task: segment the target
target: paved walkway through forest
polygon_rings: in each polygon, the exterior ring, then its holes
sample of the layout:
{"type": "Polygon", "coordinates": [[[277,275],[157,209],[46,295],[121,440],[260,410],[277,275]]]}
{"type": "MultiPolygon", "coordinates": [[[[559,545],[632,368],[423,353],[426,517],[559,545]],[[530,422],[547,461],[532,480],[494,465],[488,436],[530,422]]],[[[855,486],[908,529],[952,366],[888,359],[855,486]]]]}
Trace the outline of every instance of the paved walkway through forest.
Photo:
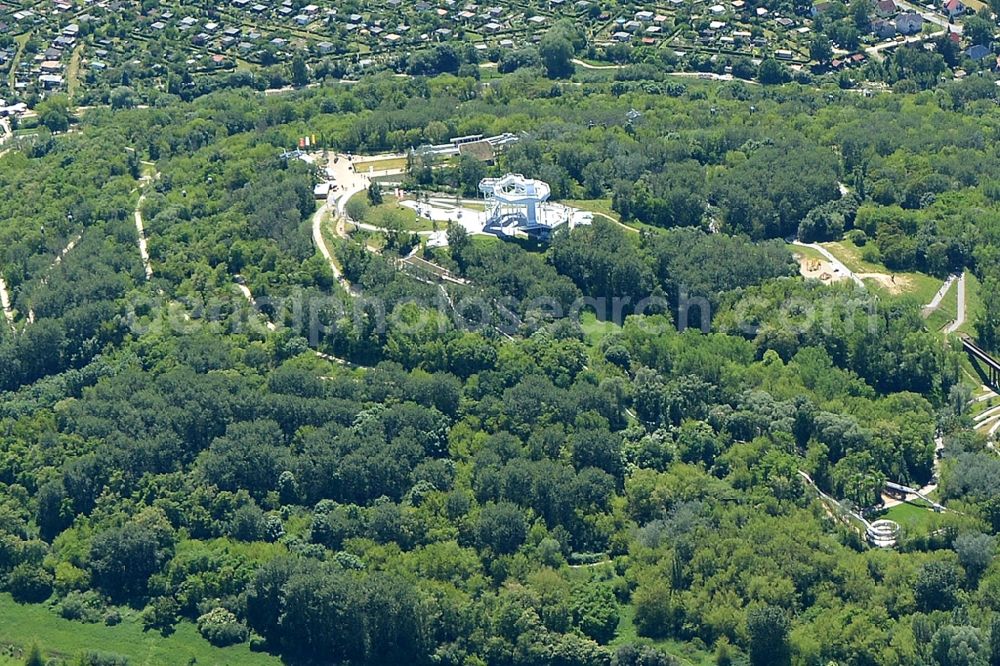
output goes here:
{"type": "Polygon", "coordinates": [[[15,328],[14,321],[14,313],[11,306],[10,298],[6,283],[1,275],[0,277],[0,307],[2,307],[5,319],[12,330],[15,328]]]}
{"type": "Polygon", "coordinates": [[[957,281],[957,308],[956,319],[945,328],[945,334],[951,334],[957,331],[966,322],[966,274],[964,271],[957,281]]]}
{"type": "Polygon", "coordinates": [[[145,198],[145,192],[139,198],[134,213],[134,217],[138,238],[138,245],[144,269],[146,280],[148,281],[152,279],[153,273],[147,247],[146,235],[145,235],[141,210],[141,206],[145,198]]]}

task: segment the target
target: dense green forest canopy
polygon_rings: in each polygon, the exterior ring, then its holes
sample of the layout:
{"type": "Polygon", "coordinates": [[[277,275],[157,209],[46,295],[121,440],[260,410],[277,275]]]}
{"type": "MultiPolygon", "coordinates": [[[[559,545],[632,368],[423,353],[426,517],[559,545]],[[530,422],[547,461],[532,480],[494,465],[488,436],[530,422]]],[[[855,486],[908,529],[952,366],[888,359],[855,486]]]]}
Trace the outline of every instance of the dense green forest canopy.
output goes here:
{"type": "MultiPolygon", "coordinates": [[[[214,646],[244,644],[294,663],[582,664],[995,664],[1000,653],[1000,566],[994,558],[1000,522],[1000,459],[972,427],[961,355],[926,327],[918,302],[800,278],[784,236],[853,237],[873,262],[940,275],[965,268],[982,281],[978,339],[995,351],[1000,337],[1000,219],[995,92],[960,83],[927,92],[863,97],[846,91],[691,82],[668,96],[606,84],[558,85],[520,73],[482,85],[471,78],[377,78],[267,99],[242,89],[135,110],[90,109],[73,128],[0,158],[0,268],[13,296],[14,327],[0,326],[0,554],[3,588],[17,603],[42,603],[71,621],[113,625],[134,615],[155,633],[189,622],[214,646]],[[349,296],[310,243],[314,170],[279,155],[307,133],[332,150],[364,153],[404,148],[432,137],[507,131],[524,135],[492,168],[546,179],[555,198],[600,201],[641,233],[601,217],[538,248],[449,234],[451,247],[426,254],[467,280],[446,288],[452,307],[438,307],[442,288],[411,279],[383,255],[337,238],[336,259],[362,296],[349,296]],[[872,549],[822,503],[809,483],[860,508],[874,505],[886,479],[920,487],[937,475],[949,509],[903,531],[899,549],[872,549]],[[654,295],[663,305],[612,324],[553,316],[548,304],[654,295]],[[506,307],[481,327],[462,326],[462,304],[472,300],[506,307]],[[687,298],[701,298],[706,331],[678,326],[677,307],[687,298]],[[143,216],[154,277],[146,281],[132,215],[143,216]],[[262,325],[236,287],[237,274],[259,301],[274,330],[262,325]]],[[[404,178],[460,192],[483,173],[460,162],[431,169],[415,162],[404,178]]],[[[127,656],[58,654],[39,629],[42,651],[84,663],[121,663],[127,656]]],[[[0,635],[24,648],[31,637],[0,635]]]]}

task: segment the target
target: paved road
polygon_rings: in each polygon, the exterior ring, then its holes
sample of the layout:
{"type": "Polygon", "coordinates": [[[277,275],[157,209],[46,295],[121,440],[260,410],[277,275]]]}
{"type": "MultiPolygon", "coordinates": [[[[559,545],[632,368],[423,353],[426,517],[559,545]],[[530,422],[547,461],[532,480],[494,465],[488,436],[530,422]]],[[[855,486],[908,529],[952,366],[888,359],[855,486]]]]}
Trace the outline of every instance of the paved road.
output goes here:
{"type": "Polygon", "coordinates": [[[882,51],[889,49],[893,49],[905,45],[911,45],[939,38],[947,32],[943,30],[927,34],[927,33],[906,37],[904,41],[898,43],[895,39],[882,42],[870,47],[864,49],[868,55],[879,61],[883,60],[882,51]]]}
{"type": "MultiPolygon", "coordinates": [[[[742,79],[735,77],[731,74],[720,74],[709,72],[666,72],[668,76],[688,78],[696,78],[710,80],[727,82],[732,81],[741,81],[748,84],[757,85],[757,81],[742,79]]],[[[572,59],[571,62],[575,65],[588,70],[615,70],[622,69],[625,65],[608,64],[602,65],[595,65],[579,59],[572,59]]]]}
{"type": "Polygon", "coordinates": [[[958,280],[957,293],[957,312],[956,319],[945,328],[945,333],[950,334],[955,332],[966,322],[966,274],[964,271],[958,280]]]}

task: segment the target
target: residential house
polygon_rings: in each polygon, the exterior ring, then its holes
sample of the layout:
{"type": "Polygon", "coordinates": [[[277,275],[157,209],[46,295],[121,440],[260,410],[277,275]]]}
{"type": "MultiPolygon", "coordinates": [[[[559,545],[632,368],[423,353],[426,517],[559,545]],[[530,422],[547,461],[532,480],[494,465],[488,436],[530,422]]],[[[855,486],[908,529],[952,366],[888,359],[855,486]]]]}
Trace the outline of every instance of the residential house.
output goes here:
{"type": "Polygon", "coordinates": [[[42,74],[38,79],[39,82],[45,90],[51,90],[56,89],[62,86],[64,81],[63,77],[61,75],[49,74],[42,74]]]}
{"type": "Polygon", "coordinates": [[[827,1],[823,1],[814,4],[811,9],[811,16],[814,18],[820,15],[825,13],[831,9],[832,3],[827,1]]]}
{"type": "Polygon", "coordinates": [[[896,29],[900,34],[907,35],[911,35],[920,33],[922,29],[924,21],[923,17],[919,14],[915,12],[906,12],[897,16],[895,20],[896,29]]]}
{"type": "Polygon", "coordinates": [[[897,13],[898,9],[894,1],[892,0],[879,0],[875,5],[874,9],[875,13],[878,17],[885,18],[891,17],[897,13]]]}
{"type": "Polygon", "coordinates": [[[871,23],[871,32],[881,39],[889,39],[895,36],[897,31],[897,26],[884,18],[876,18],[871,23]]]}
{"type": "Polygon", "coordinates": [[[990,54],[989,48],[983,45],[973,45],[966,50],[966,55],[971,59],[977,61],[981,60],[990,54]]]}
{"type": "Polygon", "coordinates": [[[950,20],[963,15],[966,11],[966,6],[959,0],[946,0],[943,7],[945,11],[948,15],[950,20]]]}

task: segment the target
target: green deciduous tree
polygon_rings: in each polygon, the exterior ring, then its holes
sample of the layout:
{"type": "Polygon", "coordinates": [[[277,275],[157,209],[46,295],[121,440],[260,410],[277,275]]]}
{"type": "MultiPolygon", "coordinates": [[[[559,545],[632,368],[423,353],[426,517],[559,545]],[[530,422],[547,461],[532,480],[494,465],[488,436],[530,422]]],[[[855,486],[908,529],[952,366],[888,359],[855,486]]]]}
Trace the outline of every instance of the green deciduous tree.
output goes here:
{"type": "Polygon", "coordinates": [[[574,51],[573,46],[569,40],[557,31],[551,30],[544,35],[538,45],[538,49],[546,74],[550,78],[567,78],[573,73],[574,69],[572,62],[574,51]]]}
{"type": "Polygon", "coordinates": [[[749,636],[750,650],[750,661],[753,666],[781,666],[789,664],[791,656],[788,641],[789,622],[786,615],[781,609],[773,607],[763,607],[749,610],[747,614],[747,631],[749,636]]]}

